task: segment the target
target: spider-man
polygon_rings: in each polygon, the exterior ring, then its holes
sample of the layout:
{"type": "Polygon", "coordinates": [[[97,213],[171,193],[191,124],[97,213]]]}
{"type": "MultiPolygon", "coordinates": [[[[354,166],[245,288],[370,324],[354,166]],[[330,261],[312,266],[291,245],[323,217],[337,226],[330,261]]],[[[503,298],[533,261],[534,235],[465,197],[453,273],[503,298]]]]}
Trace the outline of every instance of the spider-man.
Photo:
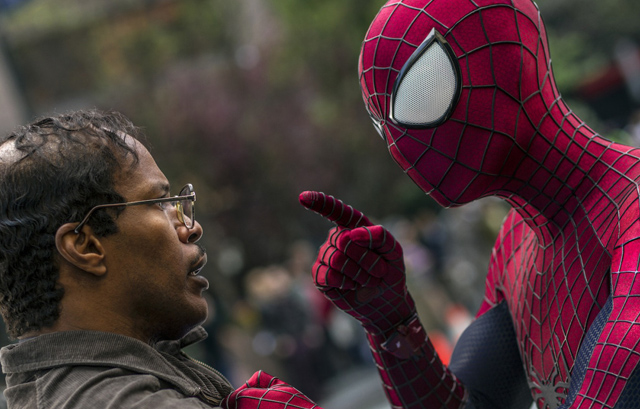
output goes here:
{"type": "Polygon", "coordinates": [[[363,214],[328,195],[305,191],[300,198],[302,204],[335,222],[313,268],[314,281],[329,299],[363,324],[390,403],[403,408],[528,408],[533,401],[540,408],[640,408],[640,274],[640,150],[610,142],[593,131],[569,109],[557,91],[552,72],[546,33],[538,8],[531,0],[390,0],[382,7],[366,34],[359,61],[360,83],[366,108],[395,161],[421,189],[443,206],[459,206],[486,196],[499,196],[512,206],[501,228],[489,264],[484,300],[474,321],[459,340],[448,368],[441,362],[419,320],[405,282],[402,249],[382,226],[373,226],[363,214]]]}

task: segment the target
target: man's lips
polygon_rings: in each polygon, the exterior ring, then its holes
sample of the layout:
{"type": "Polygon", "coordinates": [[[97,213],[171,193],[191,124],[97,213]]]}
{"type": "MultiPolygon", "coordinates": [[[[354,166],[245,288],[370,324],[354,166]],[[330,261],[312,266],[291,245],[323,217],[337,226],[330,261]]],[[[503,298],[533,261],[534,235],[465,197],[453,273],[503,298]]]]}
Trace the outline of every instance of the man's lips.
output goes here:
{"type": "Polygon", "coordinates": [[[201,255],[196,259],[196,262],[192,266],[188,274],[187,273],[187,278],[191,283],[196,285],[195,290],[201,293],[203,291],[209,288],[209,283],[207,279],[199,274],[205,265],[207,261],[207,254],[201,251],[201,255]]]}
{"type": "Polygon", "coordinates": [[[194,265],[191,268],[188,274],[188,275],[193,276],[197,276],[201,271],[207,262],[207,257],[206,253],[203,253],[198,259],[194,265]]]}

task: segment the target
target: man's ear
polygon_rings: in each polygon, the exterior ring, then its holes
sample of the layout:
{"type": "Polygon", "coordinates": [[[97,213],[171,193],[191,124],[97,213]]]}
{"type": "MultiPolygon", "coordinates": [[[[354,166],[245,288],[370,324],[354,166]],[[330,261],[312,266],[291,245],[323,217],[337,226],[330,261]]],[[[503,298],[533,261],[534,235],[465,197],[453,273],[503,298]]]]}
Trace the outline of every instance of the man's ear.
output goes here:
{"type": "Polygon", "coordinates": [[[98,276],[106,274],[106,267],[104,263],[105,254],[105,250],[100,240],[93,232],[90,226],[84,225],[82,229],[78,234],[74,230],[78,223],[66,223],[57,230],[55,237],[55,244],[60,255],[67,261],[78,268],[91,274],[98,276]]]}

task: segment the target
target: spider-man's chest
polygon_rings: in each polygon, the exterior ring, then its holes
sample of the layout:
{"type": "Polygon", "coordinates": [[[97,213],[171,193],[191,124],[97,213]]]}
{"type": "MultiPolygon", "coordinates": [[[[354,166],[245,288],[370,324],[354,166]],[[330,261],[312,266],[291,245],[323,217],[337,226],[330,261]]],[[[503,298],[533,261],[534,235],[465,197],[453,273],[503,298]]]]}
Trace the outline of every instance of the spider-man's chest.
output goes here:
{"type": "Polygon", "coordinates": [[[591,240],[578,234],[565,236],[563,241],[557,241],[543,248],[533,233],[526,229],[519,232],[517,241],[503,235],[502,247],[495,250],[503,255],[493,259],[491,268],[500,270],[495,287],[508,303],[513,320],[520,351],[533,395],[541,407],[555,408],[564,401],[569,387],[570,375],[580,346],[589,327],[604,304],[609,294],[609,278],[610,258],[595,239],[591,240]]]}

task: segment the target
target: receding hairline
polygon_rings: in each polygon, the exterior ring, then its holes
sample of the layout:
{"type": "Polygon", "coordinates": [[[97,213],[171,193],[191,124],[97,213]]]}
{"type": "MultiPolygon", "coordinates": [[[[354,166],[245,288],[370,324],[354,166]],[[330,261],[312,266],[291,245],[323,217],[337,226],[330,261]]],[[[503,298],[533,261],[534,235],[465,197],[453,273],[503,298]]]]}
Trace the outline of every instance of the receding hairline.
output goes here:
{"type": "MultiPolygon", "coordinates": [[[[85,145],[92,144],[101,145],[110,149],[118,159],[119,165],[131,166],[135,167],[137,161],[136,144],[145,146],[144,142],[140,139],[135,127],[132,123],[128,133],[124,130],[103,125],[97,126],[89,122],[75,129],[65,129],[65,131],[81,135],[85,145]],[[112,135],[106,138],[100,135],[112,135]],[[132,157],[130,162],[125,158],[132,157]],[[121,141],[116,142],[117,138],[121,141]]],[[[60,145],[65,145],[65,138],[60,134],[54,131],[44,135],[28,130],[32,125],[24,126],[25,131],[23,135],[33,141],[32,137],[39,137],[43,139],[31,151],[21,149],[20,143],[22,137],[14,133],[10,134],[0,141],[0,164],[11,165],[29,157],[34,153],[39,152],[50,160],[57,156],[56,147],[60,150],[60,145]]]]}
{"type": "Polygon", "coordinates": [[[12,137],[0,144],[0,163],[13,163],[17,161],[25,156],[25,154],[17,149],[15,145],[15,141],[12,137]]]}

